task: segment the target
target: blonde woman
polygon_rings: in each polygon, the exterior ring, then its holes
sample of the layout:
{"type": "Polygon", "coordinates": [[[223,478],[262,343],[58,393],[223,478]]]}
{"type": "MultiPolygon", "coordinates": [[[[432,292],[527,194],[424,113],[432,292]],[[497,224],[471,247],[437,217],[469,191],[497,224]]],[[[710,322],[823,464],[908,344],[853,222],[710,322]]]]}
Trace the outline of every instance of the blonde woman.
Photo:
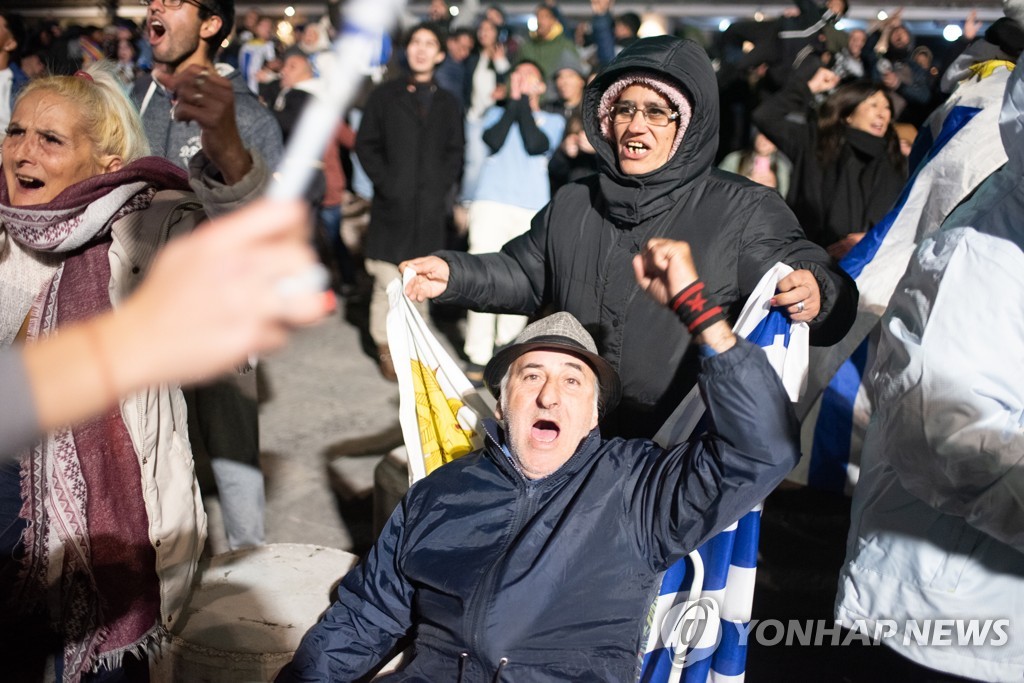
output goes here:
{"type": "MultiPolygon", "coordinates": [[[[24,456],[0,469],[0,596],[12,602],[2,609],[5,639],[18,672],[11,680],[34,679],[48,658],[58,680],[87,680],[121,667],[146,674],[146,653],[173,624],[183,605],[206,534],[206,518],[194,476],[182,395],[178,387],[162,385],[136,393],[99,417],[76,427],[54,430],[24,456]]],[[[109,66],[99,63],[82,72],[32,81],[18,96],[3,144],[0,198],[0,344],[45,338],[66,325],[111,309],[139,283],[156,251],[172,236],[192,230],[212,210],[220,211],[254,197],[267,177],[264,164],[241,149],[249,170],[231,187],[220,182],[217,166],[199,154],[188,175],[166,160],[150,156],[139,118],[109,66]]],[[[196,100],[205,85],[199,72],[177,83],[179,98],[196,100]]],[[[117,376],[119,359],[99,354],[109,377],[117,376]]]]}

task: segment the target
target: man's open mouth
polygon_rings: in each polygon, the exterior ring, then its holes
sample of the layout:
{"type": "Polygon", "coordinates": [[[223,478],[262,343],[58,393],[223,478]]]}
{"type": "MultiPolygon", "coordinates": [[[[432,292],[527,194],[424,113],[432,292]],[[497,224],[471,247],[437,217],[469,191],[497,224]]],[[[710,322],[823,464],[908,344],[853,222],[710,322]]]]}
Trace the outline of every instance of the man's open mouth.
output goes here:
{"type": "Polygon", "coordinates": [[[166,32],[166,29],[160,20],[156,19],[150,19],[149,24],[150,41],[161,39],[166,32]]]}
{"type": "Polygon", "coordinates": [[[545,420],[537,420],[532,427],[532,435],[534,439],[540,442],[547,443],[553,442],[557,439],[560,432],[560,428],[556,422],[545,420]]]}

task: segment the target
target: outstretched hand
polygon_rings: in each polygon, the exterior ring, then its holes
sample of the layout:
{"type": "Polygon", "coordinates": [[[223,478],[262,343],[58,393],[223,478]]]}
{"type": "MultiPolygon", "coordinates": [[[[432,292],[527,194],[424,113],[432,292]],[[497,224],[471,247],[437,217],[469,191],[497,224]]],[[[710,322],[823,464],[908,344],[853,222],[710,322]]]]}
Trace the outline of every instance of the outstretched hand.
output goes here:
{"type": "Polygon", "coordinates": [[[405,261],[399,264],[399,272],[404,273],[406,269],[412,269],[416,274],[405,287],[405,294],[413,301],[420,302],[440,296],[447,289],[450,272],[449,263],[436,256],[425,256],[405,261]]]}
{"type": "Polygon", "coordinates": [[[179,73],[171,73],[160,67],[154,69],[153,76],[173,97],[172,117],[179,121],[194,121],[200,126],[202,147],[205,154],[220,171],[227,185],[233,184],[242,178],[252,167],[252,159],[245,147],[237,127],[234,106],[234,94],[231,82],[218,74],[215,70],[198,65],[191,65],[179,73]]]}

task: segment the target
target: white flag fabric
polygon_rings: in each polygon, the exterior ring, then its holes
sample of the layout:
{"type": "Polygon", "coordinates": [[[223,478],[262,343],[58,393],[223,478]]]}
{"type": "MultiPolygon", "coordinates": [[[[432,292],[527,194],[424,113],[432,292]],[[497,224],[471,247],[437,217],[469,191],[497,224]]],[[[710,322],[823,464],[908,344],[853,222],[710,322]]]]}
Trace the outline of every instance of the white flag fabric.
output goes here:
{"type": "Polygon", "coordinates": [[[973,65],[967,72],[971,75],[929,118],[918,135],[911,161],[917,163],[895,206],[839,264],[855,279],[860,295],[856,320],[848,335],[835,346],[811,348],[808,388],[796,411],[802,422],[802,459],[788,479],[817,489],[851,494],[859,474],[860,446],[873,409],[862,378],[874,359],[874,331],[918,244],[938,229],[947,216],[1007,160],[998,129],[998,118],[1009,73],[1008,62],[992,60],[973,65]]]}
{"type": "Polygon", "coordinates": [[[482,419],[490,415],[489,408],[460,368],[434,336],[416,308],[404,294],[404,284],[413,274],[408,269],[402,281],[395,279],[387,287],[390,307],[387,319],[388,344],[398,379],[400,400],[399,419],[408,454],[410,483],[419,480],[441,465],[478,449],[483,445],[482,419]]]}
{"type": "MultiPolygon", "coordinates": [[[[658,597],[648,613],[648,635],[640,678],[641,683],[693,683],[743,681],[747,647],[745,635],[749,630],[755,579],[761,508],[759,504],[730,527],[717,534],[664,573],[658,597]]],[[[762,279],[746,302],[733,332],[763,347],[771,363],[782,379],[791,401],[797,402],[806,380],[810,329],[806,323],[792,323],[781,312],[770,307],[769,301],[776,292],[778,281],[793,271],[788,265],[776,264],[762,279]]],[[[703,431],[704,404],[696,388],[687,397],[654,439],[664,446],[683,441],[703,431]]]]}

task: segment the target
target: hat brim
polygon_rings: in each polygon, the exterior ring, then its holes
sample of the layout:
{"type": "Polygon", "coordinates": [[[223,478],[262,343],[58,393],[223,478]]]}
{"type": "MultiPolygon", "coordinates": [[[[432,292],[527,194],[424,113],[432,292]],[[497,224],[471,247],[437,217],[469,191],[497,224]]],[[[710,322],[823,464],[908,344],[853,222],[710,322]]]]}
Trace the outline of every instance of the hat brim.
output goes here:
{"type": "Polygon", "coordinates": [[[619,377],[614,368],[601,356],[593,353],[567,337],[559,336],[540,336],[523,343],[510,345],[499,352],[489,361],[484,370],[484,382],[491,394],[496,398],[500,398],[500,384],[508,369],[517,358],[531,351],[538,350],[552,350],[565,352],[580,358],[595,372],[600,388],[600,417],[604,416],[618,404],[621,394],[621,385],[619,377]]]}

